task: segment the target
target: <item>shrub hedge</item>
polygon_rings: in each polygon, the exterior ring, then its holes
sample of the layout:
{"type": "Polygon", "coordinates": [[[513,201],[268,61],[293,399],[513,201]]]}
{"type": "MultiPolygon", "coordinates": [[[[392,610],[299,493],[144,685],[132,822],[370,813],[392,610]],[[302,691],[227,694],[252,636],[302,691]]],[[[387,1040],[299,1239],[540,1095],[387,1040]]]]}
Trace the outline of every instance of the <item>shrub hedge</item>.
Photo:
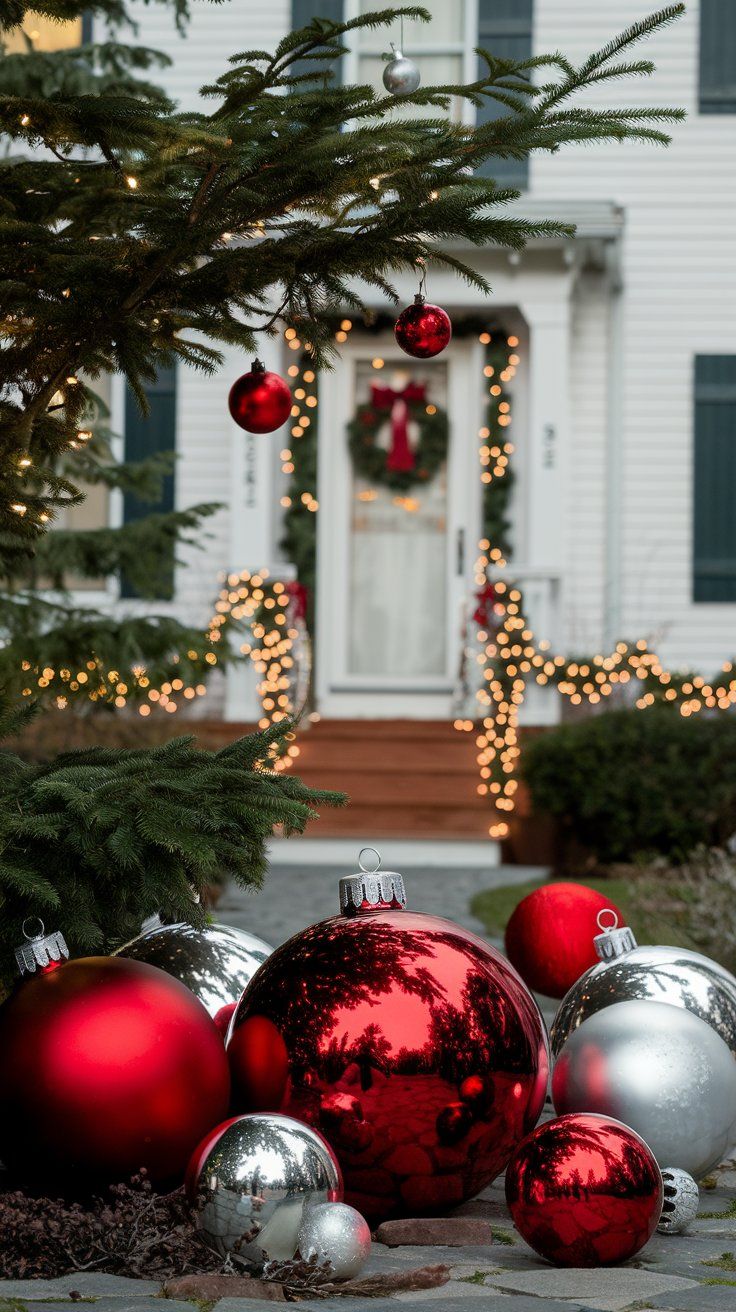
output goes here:
{"type": "Polygon", "coordinates": [[[699,845],[723,845],[736,830],[736,717],[729,714],[683,718],[675,708],[655,707],[645,710],[625,710],[609,712],[541,734],[524,745],[522,769],[536,811],[548,812],[556,818],[565,836],[587,848],[603,863],[659,854],[680,862],[699,845]]]}

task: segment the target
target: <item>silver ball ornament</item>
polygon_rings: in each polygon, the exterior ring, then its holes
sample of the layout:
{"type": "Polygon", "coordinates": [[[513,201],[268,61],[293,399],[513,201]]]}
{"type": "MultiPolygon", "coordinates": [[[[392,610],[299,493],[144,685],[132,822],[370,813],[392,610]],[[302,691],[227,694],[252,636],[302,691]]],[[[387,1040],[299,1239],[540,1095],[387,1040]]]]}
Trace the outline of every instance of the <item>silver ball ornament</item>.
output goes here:
{"type": "Polygon", "coordinates": [[[268,1261],[285,1261],[294,1257],[306,1209],[318,1204],[337,1202],[342,1198],[342,1178],[335,1155],[320,1134],[307,1125],[283,1115],[260,1113],[243,1115],[213,1132],[209,1149],[207,1143],[196,1150],[187,1181],[188,1194],[197,1212],[197,1225],[209,1245],[222,1255],[260,1270],[268,1261]]]}
{"type": "Polygon", "coordinates": [[[420,85],[421,77],[419,69],[413,60],[404,56],[400,50],[395,50],[393,58],[385,65],[382,76],[384,87],[391,95],[398,96],[409,95],[416,91],[420,85]]]}
{"type": "Polygon", "coordinates": [[[209,924],[200,929],[184,923],[154,927],[118,950],[118,955],[155,966],[176,978],[192,991],[214,1019],[223,1007],[237,1003],[256,971],[273,950],[267,943],[246,931],[222,924],[209,924]]]}
{"type": "Polygon", "coordinates": [[[649,1001],[629,1001],[612,1004],[585,1020],[564,1045],[552,1072],[552,1096],[557,1113],[594,1112],[618,1119],[638,1133],[648,1144],[660,1165],[673,1164],[699,1178],[722,1159],[736,1136],[736,1066],[727,1045],[705,1021],[680,1007],[649,1001]]]}
{"type": "Polygon", "coordinates": [[[560,1004],[550,1034],[552,1052],[556,1055],[570,1036],[588,1017],[615,1003],[636,1000],[652,1000],[686,1009],[715,1028],[736,1058],[736,978],[716,962],[698,953],[677,947],[644,945],[592,967],[571,988],[560,1004]]]}
{"type": "Polygon", "coordinates": [[[699,1191],[697,1183],[688,1172],[679,1168],[666,1167],[662,1171],[664,1198],[662,1212],[657,1229],[659,1233],[667,1234],[682,1233],[697,1215],[699,1203],[699,1191]]]}
{"type": "Polygon", "coordinates": [[[305,1212],[298,1238],[298,1248],[303,1258],[329,1264],[331,1279],[341,1280],[354,1278],[360,1273],[370,1253],[371,1239],[370,1227],[362,1215],[354,1208],[344,1203],[325,1203],[309,1208],[305,1212]]]}

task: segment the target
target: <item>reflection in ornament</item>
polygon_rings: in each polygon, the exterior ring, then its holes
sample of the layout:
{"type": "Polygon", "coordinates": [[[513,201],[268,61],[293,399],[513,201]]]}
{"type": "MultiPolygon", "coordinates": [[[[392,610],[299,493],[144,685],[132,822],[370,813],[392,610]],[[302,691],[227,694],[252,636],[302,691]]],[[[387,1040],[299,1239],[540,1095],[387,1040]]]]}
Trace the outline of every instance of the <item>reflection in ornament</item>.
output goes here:
{"type": "Polygon", "coordinates": [[[199,929],[185,923],[154,927],[120,949],[116,955],[154,965],[177,979],[192,991],[222,1029],[223,1018],[218,1016],[222,1008],[237,1002],[258,968],[273,950],[267,943],[246,931],[222,924],[211,924],[199,929]]]}
{"type": "Polygon", "coordinates": [[[658,1166],[647,1144],[625,1124],[599,1115],[581,1114],[564,1116],[538,1127],[522,1144],[506,1171],[506,1196],[513,1220],[522,1237],[542,1256],[559,1265],[581,1267],[604,1266],[629,1259],[647,1243],[658,1223],[662,1202],[662,1182],[658,1166]]]}
{"type": "Polygon", "coordinates": [[[285,1041],[291,1072],[283,1110],[324,1130],[339,1159],[346,1180],[347,1200],[370,1218],[443,1211],[474,1195],[502,1170],[520,1139],[536,1124],[545,1099],[548,1065],[545,1029],[535,1002],[508,962],[487,944],[451,922],[400,909],[404,898],[401,877],[384,872],[356,877],[356,900],[344,900],[346,913],[305,930],[274,952],[255,977],[238,1006],[229,1042],[236,1043],[239,1029],[258,1016],[271,1021],[285,1041]]]}

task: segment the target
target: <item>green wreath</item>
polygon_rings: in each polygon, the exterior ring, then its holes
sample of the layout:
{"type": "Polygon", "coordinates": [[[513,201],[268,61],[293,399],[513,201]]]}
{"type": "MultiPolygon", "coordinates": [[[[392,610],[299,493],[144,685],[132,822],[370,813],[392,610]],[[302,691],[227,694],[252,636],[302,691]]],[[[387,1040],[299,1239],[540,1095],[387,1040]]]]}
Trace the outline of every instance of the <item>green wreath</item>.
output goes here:
{"type": "Polygon", "coordinates": [[[419,434],[418,443],[412,451],[413,466],[405,469],[390,468],[388,462],[390,453],[375,444],[381,427],[391,418],[391,405],[378,405],[373,401],[361,404],[348,425],[348,443],[355,471],[366,480],[403,493],[418,484],[429,484],[447,459],[449,432],[448,418],[445,411],[428,404],[424,397],[420,400],[406,399],[407,421],[412,421],[418,426],[419,434]]]}

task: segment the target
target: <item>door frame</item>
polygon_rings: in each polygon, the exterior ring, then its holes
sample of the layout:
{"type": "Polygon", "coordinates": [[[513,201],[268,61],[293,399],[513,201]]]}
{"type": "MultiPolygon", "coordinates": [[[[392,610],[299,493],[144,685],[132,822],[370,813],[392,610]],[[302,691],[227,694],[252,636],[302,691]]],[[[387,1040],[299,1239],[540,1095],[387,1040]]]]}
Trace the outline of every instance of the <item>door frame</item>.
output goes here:
{"type": "Polygon", "coordinates": [[[397,679],[348,674],[347,665],[351,500],[348,494],[353,474],[346,437],[346,426],[354,412],[356,401],[355,377],[357,361],[382,356],[387,374],[396,364],[405,369],[408,363],[390,335],[361,337],[357,330],[342,348],[339,365],[326,377],[320,390],[318,451],[317,602],[317,639],[315,655],[315,688],[319,712],[328,717],[361,718],[370,717],[436,719],[449,718],[460,650],[463,605],[470,588],[480,532],[481,489],[477,451],[484,399],[482,383],[483,349],[474,337],[453,341],[444,359],[447,365],[447,408],[450,419],[450,445],[448,470],[446,551],[447,605],[447,663],[445,677],[397,679]],[[459,531],[464,534],[464,561],[459,561],[459,531]]]}

